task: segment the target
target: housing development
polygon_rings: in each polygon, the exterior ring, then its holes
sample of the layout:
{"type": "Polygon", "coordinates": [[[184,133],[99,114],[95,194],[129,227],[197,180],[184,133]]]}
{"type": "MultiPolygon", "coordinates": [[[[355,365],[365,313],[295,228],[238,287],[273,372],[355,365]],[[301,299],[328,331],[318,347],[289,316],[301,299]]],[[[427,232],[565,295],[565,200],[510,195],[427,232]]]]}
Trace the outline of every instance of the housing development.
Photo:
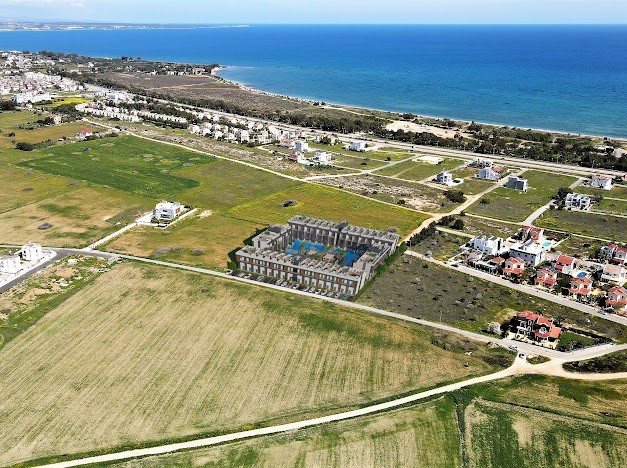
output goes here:
{"type": "Polygon", "coordinates": [[[625,140],[531,131],[523,141],[502,127],[339,106],[261,93],[216,77],[214,66],[72,56],[52,53],[4,52],[0,54],[0,421],[0,466],[74,466],[96,464],[130,466],[622,466],[626,465],[627,395],[627,177],[623,169],[625,140]],[[529,156],[552,145],[563,148],[562,162],[529,156]],[[581,151],[598,163],[571,160],[581,151]],[[433,144],[417,144],[410,136],[428,139],[433,144]]]}

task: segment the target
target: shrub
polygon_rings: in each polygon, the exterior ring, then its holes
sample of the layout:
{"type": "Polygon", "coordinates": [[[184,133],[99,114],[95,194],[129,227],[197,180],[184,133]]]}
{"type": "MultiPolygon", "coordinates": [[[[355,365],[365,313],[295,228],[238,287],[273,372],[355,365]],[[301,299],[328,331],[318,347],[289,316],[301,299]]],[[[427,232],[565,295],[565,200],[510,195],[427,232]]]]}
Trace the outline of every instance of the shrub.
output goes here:
{"type": "Polygon", "coordinates": [[[448,190],[444,193],[448,200],[455,203],[462,203],[467,200],[466,199],[463,192],[460,190],[448,190]]]}

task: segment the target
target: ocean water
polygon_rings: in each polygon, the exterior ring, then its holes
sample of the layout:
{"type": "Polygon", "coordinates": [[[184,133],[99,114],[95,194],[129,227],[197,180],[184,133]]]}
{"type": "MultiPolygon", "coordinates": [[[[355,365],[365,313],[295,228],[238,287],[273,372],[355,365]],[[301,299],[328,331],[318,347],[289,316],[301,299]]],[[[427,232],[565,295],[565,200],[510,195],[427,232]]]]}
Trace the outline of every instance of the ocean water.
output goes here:
{"type": "Polygon", "coordinates": [[[151,30],[18,32],[0,32],[0,49],[49,50],[110,57],[129,55],[152,59],[200,63],[219,63],[228,66],[220,74],[226,78],[267,91],[335,103],[531,128],[538,128],[608,136],[627,137],[627,25],[605,26],[455,26],[255,25],[248,27],[151,30]]]}

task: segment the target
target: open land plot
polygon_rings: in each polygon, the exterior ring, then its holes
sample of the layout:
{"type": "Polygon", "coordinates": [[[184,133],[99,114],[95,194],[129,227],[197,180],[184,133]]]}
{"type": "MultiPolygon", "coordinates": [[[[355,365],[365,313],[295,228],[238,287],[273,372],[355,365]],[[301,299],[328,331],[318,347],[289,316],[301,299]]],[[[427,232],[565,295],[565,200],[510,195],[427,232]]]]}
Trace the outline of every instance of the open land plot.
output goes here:
{"type": "Polygon", "coordinates": [[[377,168],[388,164],[387,162],[376,159],[373,159],[367,156],[360,157],[344,156],[337,156],[333,158],[333,164],[339,166],[356,169],[369,170],[377,168]]]}
{"type": "Polygon", "coordinates": [[[546,204],[556,195],[559,188],[564,187],[569,187],[577,178],[536,171],[526,171],[523,176],[529,180],[529,190],[525,193],[502,187],[496,189],[471,206],[467,211],[471,213],[502,220],[521,222],[538,208],[546,204]]]}
{"type": "Polygon", "coordinates": [[[458,254],[461,253],[460,247],[468,242],[470,238],[455,235],[447,232],[436,231],[435,234],[423,240],[419,244],[412,245],[411,250],[418,252],[424,255],[430,255],[439,260],[445,261],[458,254]]]}
{"type": "Polygon", "coordinates": [[[449,201],[442,190],[422,184],[386,177],[365,174],[361,175],[336,178],[319,179],[319,183],[343,189],[364,196],[389,203],[403,205],[418,210],[428,212],[438,212],[449,211],[457,205],[449,201]]]}
{"type": "Polygon", "coordinates": [[[389,205],[328,187],[311,184],[303,184],[239,206],[229,210],[229,214],[234,217],[265,225],[275,223],[284,223],[291,217],[295,215],[304,215],[339,221],[346,220],[353,224],[378,229],[387,229],[391,227],[396,227],[401,235],[407,234],[422,223],[426,219],[426,215],[413,211],[389,205]],[[294,206],[285,207],[284,203],[290,199],[296,202],[294,206]]]}
{"type": "Polygon", "coordinates": [[[600,195],[604,197],[618,198],[622,199],[627,200],[627,185],[615,185],[610,191],[594,188],[587,186],[580,186],[576,187],[575,192],[593,195],[600,195]]]}
{"type": "Polygon", "coordinates": [[[268,226],[230,217],[224,214],[214,213],[208,215],[206,211],[199,211],[197,215],[185,219],[176,223],[166,230],[156,229],[152,227],[137,227],[116,238],[106,245],[105,249],[113,252],[199,266],[218,267],[225,268],[230,260],[229,253],[243,246],[245,240],[268,226]]]}
{"type": "Polygon", "coordinates": [[[178,170],[173,173],[181,177],[195,181],[198,185],[181,193],[179,197],[180,201],[195,206],[205,207],[214,211],[225,210],[244,203],[260,199],[273,193],[297,186],[301,183],[277,175],[229,161],[219,160],[212,160],[211,164],[200,164],[178,170]]]}
{"type": "Polygon", "coordinates": [[[462,183],[454,188],[460,190],[465,193],[463,194],[470,195],[474,195],[483,192],[491,187],[496,183],[490,181],[482,180],[474,178],[466,178],[462,183]]]}
{"type": "Polygon", "coordinates": [[[593,256],[602,247],[608,243],[606,242],[592,239],[588,239],[576,236],[572,236],[560,243],[556,250],[572,256],[580,258],[593,256]]]}
{"type": "Polygon", "coordinates": [[[93,257],[79,257],[74,256],[60,259],[44,269],[36,275],[32,275],[20,283],[0,295],[0,349],[37,322],[42,317],[80,289],[94,280],[97,275],[108,269],[107,261],[93,257]]]}
{"type": "Polygon", "coordinates": [[[627,215],[627,200],[619,200],[604,198],[601,202],[593,205],[593,210],[601,212],[618,214],[623,215],[627,215]]]}
{"type": "Polygon", "coordinates": [[[151,457],[119,464],[126,468],[168,466],[254,466],[258,467],[299,466],[348,467],[359,468],[389,466],[414,466],[451,468],[460,466],[460,445],[454,404],[449,398],[413,406],[409,408],[304,430],[294,433],[267,437],[205,449],[158,457],[151,457]]]}
{"type": "Polygon", "coordinates": [[[452,268],[447,268],[417,258],[404,255],[393,264],[368,287],[363,290],[358,302],[415,317],[435,321],[441,321],[452,324],[460,328],[480,332],[486,330],[489,323],[495,321],[502,323],[507,322],[516,314],[523,310],[532,310],[539,311],[550,317],[563,317],[565,322],[577,328],[592,330],[620,341],[627,341],[627,328],[619,324],[588,315],[582,312],[563,306],[478,278],[469,276],[452,268]]]}
{"type": "Polygon", "coordinates": [[[0,166],[0,176],[2,197],[0,197],[0,213],[2,213],[47,198],[61,194],[70,190],[78,188],[80,185],[72,182],[67,178],[36,172],[29,169],[4,164],[0,166]]]}
{"type": "Polygon", "coordinates": [[[0,242],[20,244],[30,241],[38,242],[48,246],[63,247],[82,247],[111,233],[131,222],[139,215],[154,207],[154,201],[130,195],[126,193],[103,187],[84,187],[61,194],[53,198],[49,198],[0,214],[0,242]],[[50,228],[42,229],[44,223],[50,224],[50,228]]]}
{"type": "Polygon", "coordinates": [[[547,417],[546,413],[505,404],[482,401],[477,401],[466,408],[464,417],[469,466],[483,467],[488,466],[515,466],[526,467],[549,466],[578,467],[608,467],[623,466],[627,461],[627,446],[625,442],[626,430],[582,421],[578,419],[562,416],[547,417]]]}
{"type": "Polygon", "coordinates": [[[98,129],[85,124],[84,122],[75,122],[57,125],[50,125],[37,128],[31,130],[27,129],[18,129],[14,130],[15,136],[11,138],[17,142],[24,141],[22,142],[37,143],[49,140],[56,140],[62,138],[67,138],[74,137],[76,133],[87,127],[94,131],[98,131],[98,129]]]}
{"type": "Polygon", "coordinates": [[[463,161],[455,159],[447,158],[435,165],[425,161],[416,160],[406,161],[396,165],[381,170],[380,174],[408,180],[413,180],[420,181],[431,177],[435,177],[439,172],[447,171],[459,166],[463,161]]]}
{"type": "Polygon", "coordinates": [[[516,234],[519,227],[518,225],[501,222],[497,220],[480,218],[469,216],[460,217],[464,223],[464,227],[463,232],[477,236],[485,235],[501,237],[506,239],[511,236],[516,234]]]}
{"type": "Polygon", "coordinates": [[[182,192],[198,185],[197,181],[172,175],[171,172],[193,164],[201,164],[213,158],[189,151],[130,136],[110,138],[53,147],[42,150],[46,157],[21,163],[22,166],[57,175],[79,179],[95,184],[112,187],[134,195],[145,196],[153,198],[174,198],[182,192]]]}
{"type": "Polygon", "coordinates": [[[534,222],[537,226],[564,231],[576,234],[621,242],[627,242],[627,218],[604,215],[578,211],[556,210],[551,210],[546,212],[534,222]]]}
{"type": "Polygon", "coordinates": [[[199,466],[331,466],[356,468],[386,466],[461,466],[460,452],[463,451],[465,464],[472,466],[499,467],[510,466],[587,466],[591,468],[624,465],[625,441],[624,437],[627,418],[624,402],[627,385],[625,381],[587,382],[528,375],[472,387],[439,399],[384,413],[307,429],[289,434],[276,435],[175,454],[140,459],[116,464],[125,468],[142,468],[168,465],[199,466]],[[488,423],[493,423],[492,440],[488,440],[488,423]],[[527,451],[533,452],[528,458],[527,451]]]}
{"type": "Polygon", "coordinates": [[[352,151],[344,148],[344,144],[327,145],[310,142],[309,144],[311,148],[324,150],[340,155],[358,158],[369,158],[373,160],[377,160],[386,162],[389,161],[395,161],[405,159],[413,156],[412,153],[401,151],[403,150],[396,149],[396,151],[375,150],[364,152],[352,151]]]}
{"type": "Polygon", "coordinates": [[[0,392],[3,396],[0,423],[4,434],[0,441],[0,464],[4,465],[60,453],[73,453],[189,436],[258,425],[287,422],[352,408],[363,403],[488,372],[512,361],[502,359],[504,351],[469,342],[475,349],[470,357],[454,346],[434,346],[430,330],[315,300],[212,277],[152,265],[122,262],[62,303],[0,351],[0,392]]]}

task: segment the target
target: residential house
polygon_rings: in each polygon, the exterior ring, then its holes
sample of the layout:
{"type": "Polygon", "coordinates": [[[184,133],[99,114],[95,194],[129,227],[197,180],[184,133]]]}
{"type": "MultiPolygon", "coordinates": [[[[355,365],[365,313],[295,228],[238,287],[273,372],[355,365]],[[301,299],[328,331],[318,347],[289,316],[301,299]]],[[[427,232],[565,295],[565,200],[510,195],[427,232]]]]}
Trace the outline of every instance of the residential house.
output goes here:
{"type": "Polygon", "coordinates": [[[513,339],[528,341],[533,343],[552,348],[556,348],[562,329],[554,324],[552,320],[531,311],[523,311],[514,318],[510,326],[510,332],[514,334],[513,339]]]}
{"type": "Polygon", "coordinates": [[[521,258],[512,257],[504,261],[503,267],[503,273],[507,276],[514,278],[514,277],[518,277],[524,273],[526,268],[525,263],[521,258]]]}
{"type": "Polygon", "coordinates": [[[619,245],[615,243],[612,243],[605,246],[600,249],[600,256],[615,264],[627,264],[627,247],[619,245]]]}
{"type": "Polygon", "coordinates": [[[612,177],[606,175],[600,174],[594,174],[591,178],[589,183],[590,187],[602,189],[607,190],[612,190],[613,184],[612,177]]]}
{"type": "Polygon", "coordinates": [[[317,150],[314,154],[313,158],[312,159],[313,161],[319,164],[330,164],[332,160],[332,154],[329,152],[321,150],[317,150]]]}
{"type": "Polygon", "coordinates": [[[0,273],[9,274],[14,274],[18,272],[21,268],[21,263],[19,257],[15,255],[8,255],[4,256],[0,256],[0,273]]]}
{"type": "Polygon", "coordinates": [[[601,276],[601,281],[605,282],[618,284],[619,286],[623,284],[627,279],[627,269],[620,265],[605,264],[601,276]]]}
{"type": "Polygon", "coordinates": [[[507,188],[526,192],[528,189],[528,180],[517,176],[510,176],[505,186],[507,188]]]}
{"type": "Polygon", "coordinates": [[[592,198],[587,195],[576,193],[568,193],[564,201],[564,208],[569,209],[585,210],[589,210],[592,204],[592,198]]]}
{"type": "Polygon", "coordinates": [[[474,249],[486,254],[493,256],[501,254],[507,252],[507,248],[503,239],[498,237],[492,236],[488,238],[487,236],[480,236],[472,239],[468,244],[470,248],[474,249]]]}
{"type": "Polygon", "coordinates": [[[537,271],[536,276],[534,281],[536,285],[544,287],[548,289],[552,289],[556,286],[558,279],[558,273],[556,270],[547,268],[542,268],[537,271]]]}
{"type": "Polygon", "coordinates": [[[501,176],[501,171],[498,171],[496,167],[482,167],[476,176],[476,178],[485,180],[496,181],[500,180],[501,176]]]}
{"type": "Polygon", "coordinates": [[[568,290],[569,295],[573,296],[577,296],[578,298],[589,297],[592,292],[593,288],[593,282],[591,278],[585,277],[576,277],[571,279],[570,286],[568,290]]]}
{"type": "Polygon", "coordinates": [[[610,306],[617,310],[622,310],[627,308],[627,289],[623,287],[614,287],[607,291],[606,305],[610,306]]]}
{"type": "Polygon", "coordinates": [[[532,240],[527,240],[526,242],[513,244],[509,250],[509,256],[522,259],[525,263],[535,267],[536,266],[544,261],[546,254],[545,250],[537,243],[532,240]]]}
{"type": "Polygon", "coordinates": [[[352,151],[363,152],[367,151],[367,144],[364,142],[358,141],[356,142],[351,142],[348,147],[348,149],[352,151]]]}
{"type": "Polygon", "coordinates": [[[299,151],[300,152],[305,153],[309,151],[309,144],[307,141],[301,140],[296,140],[294,143],[294,147],[295,151],[299,151]]]}
{"type": "Polygon", "coordinates": [[[453,184],[453,177],[451,173],[446,171],[445,171],[438,173],[435,179],[436,183],[448,186],[452,186],[453,184]]]}
{"type": "Polygon", "coordinates": [[[558,255],[555,261],[555,269],[564,274],[567,275],[574,271],[578,265],[578,260],[574,257],[569,256],[565,255],[558,255]]]}
{"type": "Polygon", "coordinates": [[[544,229],[532,226],[524,226],[517,231],[517,237],[521,242],[525,242],[531,240],[535,242],[542,243],[545,239],[544,233],[544,229]]]}
{"type": "Polygon", "coordinates": [[[495,164],[494,163],[491,159],[476,158],[476,159],[472,161],[469,165],[470,167],[483,168],[491,167],[495,164]]]}
{"type": "Polygon", "coordinates": [[[93,132],[90,130],[86,128],[82,128],[76,135],[76,136],[78,139],[79,140],[84,140],[88,137],[93,135],[93,132]]]}
{"type": "Polygon", "coordinates": [[[35,262],[39,261],[40,259],[44,257],[42,246],[38,244],[30,242],[22,247],[20,251],[20,256],[24,261],[35,262]]]}
{"type": "Polygon", "coordinates": [[[157,204],[153,212],[153,217],[160,221],[172,221],[181,214],[184,209],[184,205],[177,202],[163,201],[157,204]]]}

